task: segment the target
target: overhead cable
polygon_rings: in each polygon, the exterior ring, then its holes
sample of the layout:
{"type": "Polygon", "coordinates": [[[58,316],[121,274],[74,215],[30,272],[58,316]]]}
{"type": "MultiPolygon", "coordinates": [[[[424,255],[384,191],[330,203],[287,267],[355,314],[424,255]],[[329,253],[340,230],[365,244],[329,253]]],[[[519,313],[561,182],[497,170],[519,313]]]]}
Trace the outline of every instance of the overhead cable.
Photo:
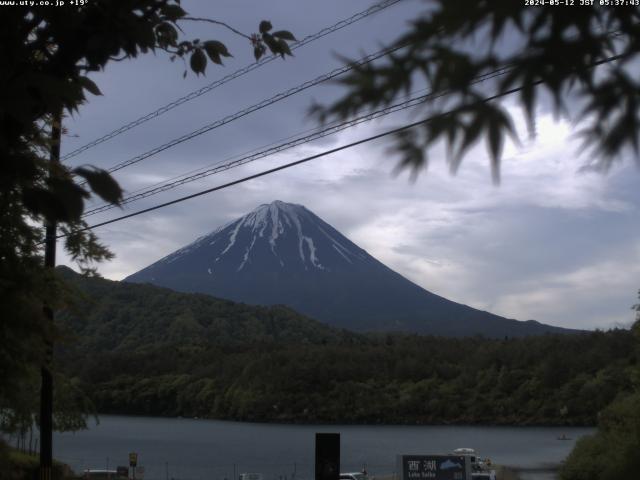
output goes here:
{"type": "MultiPolygon", "coordinates": [[[[305,163],[350,148],[410,129],[444,117],[453,113],[456,109],[433,115],[418,121],[411,123],[331,149],[276,167],[217,186],[207,189],[128,214],[78,229],[74,233],[90,230],[117,222],[176,204],[239,184],[305,163]]],[[[526,88],[544,83],[544,79],[540,79],[479,100],[464,106],[468,108],[476,105],[481,105],[518,92],[526,88]]],[[[625,54],[618,54],[595,62],[586,68],[591,68],[625,58],[625,54]]],[[[61,234],[56,238],[64,238],[66,234],[61,234]]]]}
{"type": "MultiPolygon", "coordinates": [[[[252,63],[205,86],[173,101],[94,140],[64,155],[61,159],[63,161],[76,156],[85,151],[109,140],[154,118],[158,117],[171,110],[183,104],[201,96],[231,81],[265,65],[277,59],[278,55],[263,57],[260,61],[252,63]]],[[[403,0],[384,0],[364,10],[306,37],[291,46],[292,52],[314,41],[394,5],[403,0]]]]}
{"type": "MultiPolygon", "coordinates": [[[[404,101],[388,106],[358,117],[343,122],[335,123],[324,128],[316,129],[309,134],[307,133],[291,137],[286,142],[272,144],[265,148],[244,155],[239,158],[223,160],[208,168],[178,177],[173,180],[159,183],[154,186],[139,190],[126,197],[121,201],[120,206],[143,199],[194,181],[255,161],[312,141],[326,137],[363,123],[414,107],[428,100],[432,100],[450,94],[445,91],[437,94],[431,93],[412,97],[404,101]]],[[[486,74],[475,78],[473,85],[505,74],[511,70],[507,67],[486,74]]],[[[82,217],[94,215],[117,207],[117,205],[107,203],[86,211],[82,217]]]]}
{"type": "Polygon", "coordinates": [[[108,173],[112,173],[135,164],[166,150],[250,114],[294,95],[319,84],[339,76],[357,67],[364,65],[400,49],[405,46],[397,46],[382,50],[366,56],[354,62],[342,66],[308,81],[259,102],[235,113],[224,117],[187,134],[183,135],[134,157],[119,163],[114,166],[107,169],[108,173]]]}
{"type": "MultiPolygon", "coordinates": [[[[292,162],[251,175],[214,187],[204,190],[147,208],[128,214],[82,228],[76,231],[79,232],[90,230],[131,218],[172,205],[236,185],[308,162],[331,154],[387,136],[401,132],[415,127],[452,113],[452,111],[447,111],[409,124],[368,137],[292,162]]],[[[474,103],[481,104],[514,93],[525,88],[521,86],[490,97],[486,98],[474,103]]],[[[540,80],[532,83],[536,85],[544,82],[540,80]]],[[[62,238],[67,235],[62,234],[57,237],[62,238]]]]}

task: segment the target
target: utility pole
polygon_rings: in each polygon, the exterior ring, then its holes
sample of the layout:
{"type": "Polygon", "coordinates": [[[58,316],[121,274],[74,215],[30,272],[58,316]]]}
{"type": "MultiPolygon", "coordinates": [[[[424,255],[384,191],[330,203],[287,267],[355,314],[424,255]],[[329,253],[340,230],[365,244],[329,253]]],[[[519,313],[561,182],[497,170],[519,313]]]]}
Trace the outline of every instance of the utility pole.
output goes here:
{"type": "MultiPolygon", "coordinates": [[[[47,345],[45,361],[41,368],[40,428],[40,480],[51,480],[52,465],[53,397],[53,382],[51,370],[53,351],[53,345],[51,339],[47,345]]],[[[60,161],[60,152],[62,109],[53,114],[51,134],[50,161],[50,176],[60,161]]],[[[55,268],[56,258],[56,234],[57,224],[55,220],[46,223],[44,266],[51,269],[55,268]]],[[[45,305],[43,309],[47,321],[53,324],[54,318],[53,310],[50,305],[45,305]]]]}

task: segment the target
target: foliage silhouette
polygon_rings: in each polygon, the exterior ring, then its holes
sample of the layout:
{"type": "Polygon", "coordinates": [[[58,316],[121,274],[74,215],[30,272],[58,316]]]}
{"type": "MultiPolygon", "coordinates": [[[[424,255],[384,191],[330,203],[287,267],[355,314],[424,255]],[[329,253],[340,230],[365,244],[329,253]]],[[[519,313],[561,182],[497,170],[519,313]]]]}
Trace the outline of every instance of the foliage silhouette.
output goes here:
{"type": "MultiPolygon", "coordinates": [[[[136,58],[143,54],[160,51],[189,63],[193,72],[198,75],[205,72],[208,59],[217,64],[231,55],[224,44],[217,40],[183,39],[179,32],[179,22],[208,20],[187,18],[179,0],[93,0],[77,7],[67,4],[63,9],[46,6],[5,6],[0,17],[0,239],[0,304],[2,308],[0,327],[0,410],[19,406],[21,389],[46,360],[47,346],[58,337],[55,327],[43,315],[43,305],[56,309],[65,305],[64,288],[53,273],[44,268],[42,259],[43,223],[58,223],[62,233],[66,235],[65,248],[85,273],[94,273],[93,262],[111,259],[112,255],[92,232],[80,230],[86,225],[81,219],[86,200],[93,194],[110,203],[118,204],[123,195],[120,186],[103,170],[91,166],[72,169],[62,164],[49,162],[49,152],[52,147],[51,130],[59,127],[62,113],[73,114],[87,99],[87,94],[101,95],[100,89],[88,76],[91,72],[100,71],[110,62],[136,58]]],[[[281,31],[278,42],[267,41],[264,31],[256,40],[275,54],[290,54],[287,42],[295,38],[288,31],[281,31]]],[[[215,25],[233,29],[223,22],[215,21],[215,25]]]]}
{"type": "Polygon", "coordinates": [[[429,0],[426,11],[391,45],[405,48],[388,56],[388,62],[357,68],[339,82],[347,88],[345,94],[331,105],[314,105],[310,112],[322,121],[350,118],[362,111],[390,104],[398,97],[409,92],[414,85],[425,86],[434,93],[447,92],[447,96],[425,102],[421,109],[428,112],[447,110],[451,112],[407,133],[396,136],[394,147],[401,157],[399,167],[412,169],[414,174],[428,165],[430,148],[442,141],[447,148],[449,166],[454,173],[471,147],[484,137],[488,149],[494,182],[499,180],[502,151],[506,135],[518,142],[511,112],[498,102],[486,102],[486,88],[475,84],[475,78],[501,68],[507,68],[507,73],[492,84],[492,95],[499,96],[516,89],[531,135],[535,135],[536,112],[548,102],[557,116],[564,115],[579,124],[584,147],[590,154],[589,167],[607,171],[614,160],[628,153],[638,162],[640,150],[640,84],[631,67],[640,49],[640,10],[633,5],[626,8],[606,8],[595,3],[572,8],[540,8],[509,0],[429,0]],[[595,66],[612,57],[617,60],[600,69],[595,66]]]}

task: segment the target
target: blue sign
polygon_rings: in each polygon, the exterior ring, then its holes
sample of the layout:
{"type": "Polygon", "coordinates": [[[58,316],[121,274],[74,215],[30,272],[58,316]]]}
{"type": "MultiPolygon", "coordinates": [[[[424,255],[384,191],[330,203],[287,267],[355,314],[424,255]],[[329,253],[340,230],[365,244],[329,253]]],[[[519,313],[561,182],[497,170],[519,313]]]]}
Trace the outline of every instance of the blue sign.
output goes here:
{"type": "Polygon", "coordinates": [[[470,480],[471,470],[469,458],[465,456],[451,455],[398,455],[398,471],[401,475],[400,480],[470,480]]]}

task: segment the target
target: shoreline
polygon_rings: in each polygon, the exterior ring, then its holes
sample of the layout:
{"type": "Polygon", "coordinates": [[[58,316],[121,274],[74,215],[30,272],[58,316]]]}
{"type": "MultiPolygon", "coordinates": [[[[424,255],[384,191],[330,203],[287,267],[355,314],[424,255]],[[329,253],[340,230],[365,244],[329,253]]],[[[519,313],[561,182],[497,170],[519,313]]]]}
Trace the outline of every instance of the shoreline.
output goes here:
{"type": "Polygon", "coordinates": [[[196,420],[202,420],[228,422],[263,425],[283,425],[334,426],[338,425],[353,426],[393,426],[442,427],[446,426],[457,427],[510,428],[508,427],[529,428],[596,428],[597,424],[571,423],[558,424],[550,423],[512,423],[452,422],[429,423],[413,422],[386,422],[382,421],[376,422],[346,420],[326,421],[299,419],[301,420],[281,419],[246,419],[194,416],[150,415],[149,414],[101,412],[94,415],[99,419],[102,416],[112,416],[165,419],[196,420]]]}
{"type": "Polygon", "coordinates": [[[88,466],[104,465],[106,456],[112,459],[122,457],[122,445],[141,454],[148,474],[164,478],[167,463],[175,479],[190,475],[195,478],[205,472],[213,479],[229,478],[235,463],[242,472],[262,472],[267,480],[275,480],[294,471],[297,463],[298,478],[311,478],[313,473],[314,434],[320,432],[341,432],[341,471],[358,471],[365,465],[368,472],[379,480],[396,472],[397,454],[447,454],[459,447],[477,448],[481,457],[491,457],[492,468],[500,472],[504,480],[528,480],[539,477],[550,479],[555,475],[528,473],[526,466],[549,471],[548,465],[560,464],[570,452],[572,442],[560,442],[555,439],[564,431],[570,437],[579,438],[593,431],[589,429],[560,429],[556,428],[421,426],[326,426],[261,424],[210,420],[200,422],[190,419],[173,420],[155,417],[101,416],[101,426],[75,434],[60,434],[58,457],[79,470],[88,466]]]}

